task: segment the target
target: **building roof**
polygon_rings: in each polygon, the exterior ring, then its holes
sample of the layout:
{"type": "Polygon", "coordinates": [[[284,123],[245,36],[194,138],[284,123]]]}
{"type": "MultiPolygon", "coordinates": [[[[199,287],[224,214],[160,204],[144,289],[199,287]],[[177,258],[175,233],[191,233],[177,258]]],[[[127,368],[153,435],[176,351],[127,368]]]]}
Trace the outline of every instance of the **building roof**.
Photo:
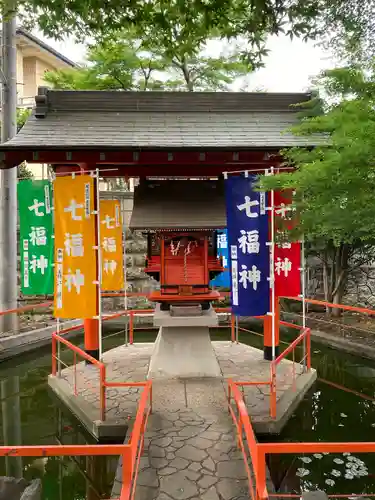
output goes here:
{"type": "Polygon", "coordinates": [[[36,109],[16,137],[0,146],[0,152],[12,149],[99,149],[163,149],[167,150],[184,148],[195,149],[229,149],[276,148],[303,145],[314,145],[314,140],[295,136],[286,130],[297,122],[296,104],[311,99],[309,94],[206,92],[145,92],[111,91],[78,91],[52,90],[42,87],[36,97],[36,109]]]}
{"type": "Polygon", "coordinates": [[[28,31],[21,27],[16,29],[16,35],[21,38],[26,39],[27,42],[33,45],[37,45],[42,50],[47,52],[69,66],[73,67],[73,68],[78,66],[77,64],[50,46],[28,31]]]}
{"type": "Polygon", "coordinates": [[[222,228],[226,228],[226,217],[224,187],[223,182],[218,181],[186,180],[171,180],[167,181],[153,181],[143,182],[135,189],[133,210],[130,222],[130,229],[146,230],[150,231],[159,229],[196,230],[200,229],[204,230],[222,228]]]}

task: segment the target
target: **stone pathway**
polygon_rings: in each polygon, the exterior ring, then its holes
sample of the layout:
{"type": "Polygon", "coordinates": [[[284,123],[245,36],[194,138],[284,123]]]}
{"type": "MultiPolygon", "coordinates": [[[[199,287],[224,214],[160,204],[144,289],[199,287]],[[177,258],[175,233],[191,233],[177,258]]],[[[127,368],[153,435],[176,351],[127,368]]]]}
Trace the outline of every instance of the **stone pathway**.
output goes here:
{"type": "MultiPolygon", "coordinates": [[[[154,382],[154,410],[149,420],[145,437],[145,448],[141,459],[136,491],[135,500],[249,500],[249,487],[242,456],[237,444],[234,424],[227,411],[226,398],[223,382],[216,379],[162,382],[154,382]]],[[[121,465],[120,463],[111,498],[119,498],[121,487],[121,465]]]]}

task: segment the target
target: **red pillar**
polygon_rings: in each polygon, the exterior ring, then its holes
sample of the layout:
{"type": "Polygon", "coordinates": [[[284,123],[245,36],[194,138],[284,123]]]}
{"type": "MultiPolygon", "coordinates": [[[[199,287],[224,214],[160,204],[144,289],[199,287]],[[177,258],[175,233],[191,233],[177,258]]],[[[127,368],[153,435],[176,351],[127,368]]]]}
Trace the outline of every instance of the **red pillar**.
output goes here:
{"type": "MultiPolygon", "coordinates": [[[[264,359],[267,360],[272,361],[273,357],[272,356],[272,316],[264,316],[264,359]]],[[[274,307],[272,309],[272,295],[271,293],[270,302],[271,308],[275,313],[275,356],[277,357],[279,353],[279,321],[280,317],[279,310],[279,302],[278,297],[275,297],[274,303],[274,307]]]]}
{"type": "Polygon", "coordinates": [[[88,319],[84,319],[84,346],[86,353],[96,359],[99,359],[99,319],[91,319],[86,318],[88,319]]]}

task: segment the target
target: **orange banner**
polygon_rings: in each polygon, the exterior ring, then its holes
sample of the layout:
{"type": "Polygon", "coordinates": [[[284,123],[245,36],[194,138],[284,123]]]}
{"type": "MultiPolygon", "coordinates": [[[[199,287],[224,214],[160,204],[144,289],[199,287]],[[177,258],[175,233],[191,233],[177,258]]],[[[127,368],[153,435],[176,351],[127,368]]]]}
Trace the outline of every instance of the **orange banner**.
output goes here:
{"type": "Polygon", "coordinates": [[[98,288],[97,268],[96,227],[94,209],[95,192],[94,187],[94,179],[89,176],[78,176],[74,178],[70,177],[57,177],[54,183],[55,252],[55,288],[54,313],[56,318],[91,318],[98,315],[98,288]]]}
{"type": "Polygon", "coordinates": [[[120,201],[112,200],[100,200],[100,234],[102,254],[102,285],[101,287],[103,291],[115,291],[122,290],[124,286],[123,251],[123,237],[121,211],[120,201]]]}

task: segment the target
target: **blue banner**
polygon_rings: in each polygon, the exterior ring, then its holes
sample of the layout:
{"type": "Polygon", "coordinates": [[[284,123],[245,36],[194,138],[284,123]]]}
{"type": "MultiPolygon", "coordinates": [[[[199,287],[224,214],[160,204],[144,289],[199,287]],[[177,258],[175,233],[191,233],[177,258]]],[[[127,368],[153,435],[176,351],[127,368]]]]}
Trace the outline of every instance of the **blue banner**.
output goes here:
{"type": "Polygon", "coordinates": [[[232,308],[234,314],[238,316],[257,316],[264,315],[269,311],[270,305],[269,265],[268,226],[268,217],[266,207],[266,193],[253,191],[252,185],[256,180],[256,176],[229,176],[225,182],[228,238],[231,282],[232,308]]]}
{"type": "Polygon", "coordinates": [[[217,233],[217,256],[218,258],[222,257],[223,266],[225,269],[225,271],[221,273],[212,280],[211,281],[211,286],[226,288],[230,288],[229,263],[227,234],[227,230],[218,230],[217,233]]]}

